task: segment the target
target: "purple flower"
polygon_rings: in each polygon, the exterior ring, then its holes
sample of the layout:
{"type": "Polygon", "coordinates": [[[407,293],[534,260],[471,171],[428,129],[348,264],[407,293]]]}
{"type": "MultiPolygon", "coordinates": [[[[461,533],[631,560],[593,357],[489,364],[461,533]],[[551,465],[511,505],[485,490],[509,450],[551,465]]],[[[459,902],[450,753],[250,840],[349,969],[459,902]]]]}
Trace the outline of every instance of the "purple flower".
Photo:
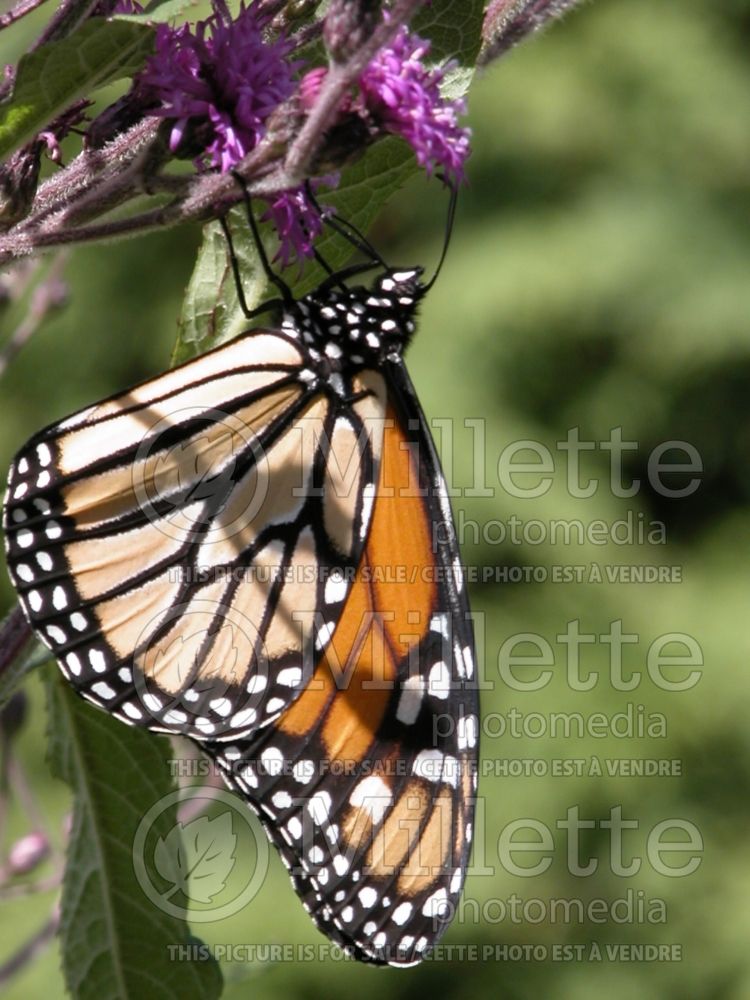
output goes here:
{"type": "Polygon", "coordinates": [[[458,116],[465,113],[465,103],[461,100],[445,100],[439,89],[449,65],[439,69],[429,69],[421,61],[429,49],[430,43],[410,33],[403,25],[390,47],[381,51],[371,62],[360,79],[360,88],[366,108],[385,130],[403,137],[414,149],[418,163],[430,173],[436,167],[442,168],[450,182],[455,183],[463,179],[463,166],[469,154],[469,130],[458,125],[458,116]]]}
{"type": "Polygon", "coordinates": [[[268,198],[268,209],[263,217],[263,221],[270,221],[276,230],[280,241],[280,245],[274,260],[278,260],[285,269],[296,259],[300,261],[313,256],[313,244],[323,229],[323,220],[320,213],[310,199],[305,188],[301,187],[295,190],[282,192],[275,196],[268,198]]]}
{"type": "Polygon", "coordinates": [[[214,16],[196,24],[194,33],[187,24],[177,29],[162,25],[157,28],[156,49],[140,79],[141,87],[161,105],[152,114],[176,120],[170,136],[170,147],[173,151],[179,146],[188,124],[207,129],[210,139],[204,148],[210,164],[225,173],[257,145],[263,135],[268,117],[294,91],[293,74],[297,66],[289,61],[290,43],[286,40],[266,42],[261,32],[267,20],[252,7],[242,7],[236,19],[232,20],[223,0],[214,0],[214,16]]]}
{"type": "MultiPolygon", "coordinates": [[[[175,152],[186,137],[201,150],[198,165],[227,172],[262,140],[270,115],[294,93],[300,63],[291,61],[292,42],[284,38],[269,42],[262,35],[269,19],[255,5],[243,6],[233,21],[224,0],[213,0],[214,15],[194,27],[157,27],[155,52],[138,80],[141,96],[155,105],[149,113],[172,120],[170,147],[175,152]]],[[[346,97],[339,112],[363,119],[367,135],[389,132],[403,137],[413,147],[419,164],[429,172],[441,167],[449,182],[461,181],[469,147],[469,131],[458,125],[458,116],[466,111],[463,101],[443,99],[439,89],[448,67],[433,69],[421,62],[430,44],[402,27],[391,46],[377,54],[359,79],[359,94],[346,97]]],[[[323,228],[322,217],[303,187],[266,198],[268,206],[264,219],[273,222],[281,243],[276,258],[283,266],[313,256],[313,244],[323,228]]],[[[303,76],[299,86],[300,108],[310,111],[326,76],[327,70],[319,66],[303,76]]],[[[137,0],[116,0],[120,5],[137,0]]]]}

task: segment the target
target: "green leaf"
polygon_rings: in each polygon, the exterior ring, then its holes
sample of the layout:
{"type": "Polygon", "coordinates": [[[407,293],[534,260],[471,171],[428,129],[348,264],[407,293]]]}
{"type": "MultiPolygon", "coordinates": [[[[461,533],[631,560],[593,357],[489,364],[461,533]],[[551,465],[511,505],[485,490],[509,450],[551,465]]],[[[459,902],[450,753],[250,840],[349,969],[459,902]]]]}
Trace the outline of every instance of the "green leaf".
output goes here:
{"type": "Polygon", "coordinates": [[[429,56],[434,61],[449,59],[457,60],[461,66],[473,69],[481,46],[484,14],[484,0],[466,0],[460,3],[443,0],[424,5],[412,22],[410,27],[414,32],[430,39],[432,44],[429,56]]]}
{"type": "Polygon", "coordinates": [[[143,13],[130,15],[118,15],[115,19],[119,21],[144,24],[145,23],[153,24],[166,23],[173,21],[188,9],[195,6],[194,0],[154,0],[144,8],[143,13]]]}
{"type": "Polygon", "coordinates": [[[131,76],[141,68],[153,47],[154,29],[146,24],[94,18],[84,24],[68,38],[45,45],[21,58],[12,95],[0,108],[0,158],[5,158],[73,103],[98,88],[123,77],[131,76]]]}
{"type": "MultiPolygon", "coordinates": [[[[166,764],[173,755],[168,740],[145,731],[134,729],[85,704],[55,672],[47,684],[50,711],[49,756],[53,772],[72,786],[75,802],[62,895],[61,936],[63,969],[68,990],[76,1000],[144,1000],[180,1000],[185,997],[207,1000],[221,995],[221,976],[217,963],[170,959],[174,947],[195,943],[185,922],[163,912],[148,899],[135,879],[133,845],[140,822],[149,810],[175,790],[166,764]]],[[[149,833],[168,843],[170,856],[176,849],[176,840],[167,841],[178,822],[174,803],[158,813],[149,833]]],[[[162,857],[162,867],[168,868],[169,857],[162,857]]],[[[151,873],[151,865],[144,857],[147,872],[151,873]]]]}

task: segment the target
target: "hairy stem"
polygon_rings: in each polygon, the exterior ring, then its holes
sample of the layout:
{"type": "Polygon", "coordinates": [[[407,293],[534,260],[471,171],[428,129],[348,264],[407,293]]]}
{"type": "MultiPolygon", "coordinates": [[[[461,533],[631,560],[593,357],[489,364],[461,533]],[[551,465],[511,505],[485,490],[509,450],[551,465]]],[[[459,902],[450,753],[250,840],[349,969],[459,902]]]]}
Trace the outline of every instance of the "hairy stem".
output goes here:
{"type": "Polygon", "coordinates": [[[60,921],[59,904],[55,905],[49,916],[38,930],[23,944],[19,950],[0,967],[0,985],[5,985],[42,953],[53,940],[58,929],[60,921]]]}
{"type": "Polygon", "coordinates": [[[86,18],[90,16],[97,4],[98,0],[61,0],[56,12],[45,29],[31,46],[30,51],[35,51],[46,43],[64,38],[71,34],[86,18]]]}
{"type": "Polygon", "coordinates": [[[8,11],[0,16],[0,30],[6,28],[15,23],[47,1],[45,0],[18,0],[18,2],[8,11]]]}
{"type": "Polygon", "coordinates": [[[493,0],[486,9],[483,30],[483,45],[477,65],[486,65],[501,56],[528,35],[538,30],[551,21],[560,17],[575,5],[579,0],[493,0]]]}
{"type": "Polygon", "coordinates": [[[62,274],[66,258],[61,252],[53,262],[47,275],[33,292],[26,314],[11,335],[7,343],[0,353],[0,379],[4,375],[12,361],[40,327],[43,321],[50,311],[60,305],[65,293],[62,283],[62,274]]]}

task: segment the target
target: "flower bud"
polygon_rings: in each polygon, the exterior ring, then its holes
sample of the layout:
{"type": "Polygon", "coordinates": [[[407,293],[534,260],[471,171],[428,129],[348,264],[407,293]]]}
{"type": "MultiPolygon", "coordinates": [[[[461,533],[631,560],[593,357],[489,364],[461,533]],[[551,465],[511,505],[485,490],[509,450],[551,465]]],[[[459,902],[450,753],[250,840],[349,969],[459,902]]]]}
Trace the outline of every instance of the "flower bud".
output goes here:
{"type": "Polygon", "coordinates": [[[28,874],[36,868],[40,863],[46,859],[50,852],[50,844],[48,839],[41,831],[35,831],[24,836],[14,843],[10,850],[8,860],[8,868],[11,874],[16,876],[28,874]]]}

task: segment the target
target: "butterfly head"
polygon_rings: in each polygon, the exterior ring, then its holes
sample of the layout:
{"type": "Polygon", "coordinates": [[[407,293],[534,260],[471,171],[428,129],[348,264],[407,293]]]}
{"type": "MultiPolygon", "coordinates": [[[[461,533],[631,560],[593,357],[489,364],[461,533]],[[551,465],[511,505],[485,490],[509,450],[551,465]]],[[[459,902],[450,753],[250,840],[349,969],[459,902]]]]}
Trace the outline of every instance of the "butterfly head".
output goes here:
{"type": "Polygon", "coordinates": [[[294,316],[288,316],[283,327],[298,332],[311,349],[337,361],[336,368],[344,368],[348,365],[378,367],[387,360],[399,360],[414,332],[416,310],[426,288],[421,282],[422,268],[384,270],[369,286],[342,287],[328,282],[296,303],[294,316]]]}
{"type": "Polygon", "coordinates": [[[373,290],[388,298],[393,299],[394,306],[401,303],[406,309],[414,307],[424,294],[425,288],[421,281],[425,269],[416,266],[411,268],[389,269],[379,276],[374,282],[373,290]]]}

